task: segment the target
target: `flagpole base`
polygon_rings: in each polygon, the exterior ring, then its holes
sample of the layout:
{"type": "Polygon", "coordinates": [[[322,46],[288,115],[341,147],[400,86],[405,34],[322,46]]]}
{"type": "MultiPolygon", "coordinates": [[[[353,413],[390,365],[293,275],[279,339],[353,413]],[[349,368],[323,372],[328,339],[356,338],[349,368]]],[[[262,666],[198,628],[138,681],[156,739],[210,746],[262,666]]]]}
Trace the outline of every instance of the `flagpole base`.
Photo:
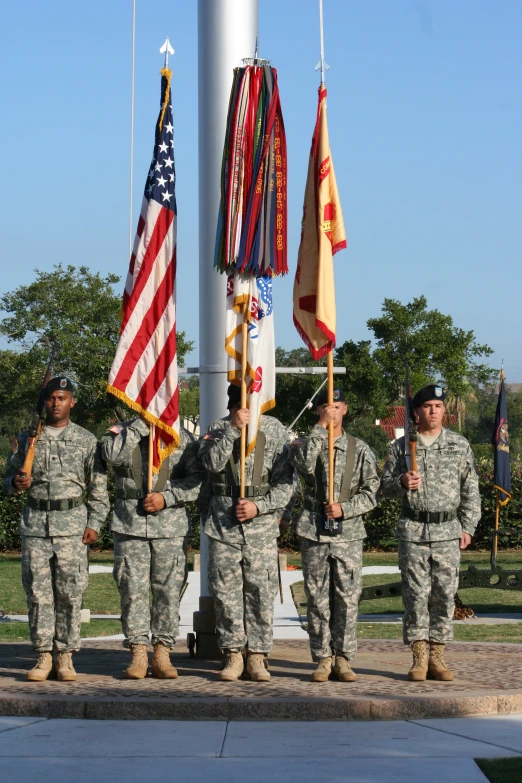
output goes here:
{"type": "MultiPolygon", "coordinates": [[[[191,639],[189,643],[189,648],[196,658],[211,660],[222,659],[222,653],[217,642],[217,636],[215,630],[216,620],[214,608],[214,601],[212,597],[204,596],[200,596],[199,601],[199,611],[193,612],[193,627],[195,634],[195,642],[191,639]]],[[[189,637],[194,637],[194,634],[189,634],[189,637]]]]}

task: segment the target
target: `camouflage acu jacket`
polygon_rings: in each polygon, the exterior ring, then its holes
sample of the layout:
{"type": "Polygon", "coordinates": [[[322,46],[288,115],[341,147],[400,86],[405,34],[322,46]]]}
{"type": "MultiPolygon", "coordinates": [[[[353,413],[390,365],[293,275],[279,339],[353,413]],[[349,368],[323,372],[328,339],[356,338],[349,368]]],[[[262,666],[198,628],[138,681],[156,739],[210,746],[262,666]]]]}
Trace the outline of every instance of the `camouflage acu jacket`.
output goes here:
{"type": "MultiPolygon", "coordinates": [[[[205,533],[212,538],[233,543],[252,543],[268,537],[276,538],[279,534],[278,519],[292,496],[293,488],[293,471],[288,459],[288,434],[282,424],[274,417],[263,415],[260,421],[260,430],[265,433],[266,441],[264,455],[264,471],[268,476],[269,492],[261,497],[251,498],[258,508],[259,515],[243,524],[237,522],[233,509],[236,502],[235,498],[223,496],[209,495],[209,503],[202,506],[205,533]]],[[[241,431],[231,427],[229,416],[212,424],[200,442],[199,457],[206,470],[215,473],[224,472],[235,445],[238,449],[241,431]]],[[[253,453],[246,458],[245,473],[246,485],[251,484],[255,458],[253,453]]]]}
{"type": "Polygon", "coordinates": [[[404,436],[393,443],[382,473],[381,488],[384,495],[402,497],[402,509],[415,509],[436,512],[448,512],[455,509],[460,509],[453,519],[440,523],[426,523],[407,519],[402,513],[399,518],[395,534],[399,539],[417,542],[442,541],[459,538],[462,530],[473,535],[481,515],[481,508],[478,479],[471,448],[467,440],[457,433],[443,428],[439,438],[427,448],[419,441],[417,448],[418,471],[422,478],[420,490],[408,491],[401,485],[400,476],[408,470],[404,450],[404,436]]]}
{"type": "MultiPolygon", "coordinates": [[[[193,435],[181,427],[180,436],[180,445],[169,457],[169,479],[161,493],[165,499],[166,507],[160,511],[147,515],[141,507],[141,502],[134,498],[115,498],[111,528],[113,532],[144,538],[172,538],[185,536],[191,524],[184,504],[197,499],[204,471],[197,457],[197,443],[193,435]]],[[[140,445],[142,460],[142,475],[147,477],[149,426],[138,418],[114,426],[102,437],[101,446],[102,457],[108,463],[115,467],[115,490],[136,490],[136,485],[133,476],[118,475],[117,468],[132,469],[132,455],[136,447],[140,445]]],[[[159,473],[153,477],[153,489],[158,480],[159,473]]]]}
{"type": "MultiPolygon", "coordinates": [[[[342,533],[334,537],[321,535],[319,524],[322,518],[321,512],[304,509],[298,518],[296,530],[300,536],[322,542],[359,540],[367,537],[362,516],[376,506],[379,483],[375,458],[369,447],[362,440],[356,439],[354,472],[352,476],[351,489],[353,497],[341,504],[343,514],[342,533]]],[[[290,445],[290,460],[301,476],[307,479],[314,476],[318,459],[321,467],[323,486],[327,494],[328,480],[328,430],[316,424],[307,438],[299,438],[290,445]]],[[[337,503],[346,466],[347,454],[347,438],[345,432],[334,441],[334,499],[337,503]]],[[[307,489],[307,493],[313,495],[313,489],[307,489]]]]}
{"type": "MultiPolygon", "coordinates": [[[[38,500],[62,500],[81,497],[86,492],[87,503],[70,510],[54,511],[42,511],[26,505],[23,510],[19,530],[21,535],[38,537],[83,535],[86,526],[99,532],[109,510],[106,469],[101,459],[96,436],[71,421],[56,438],[51,438],[44,427],[36,445],[32,474],[32,484],[27,493],[27,497],[38,500]]],[[[24,431],[19,437],[17,447],[8,459],[2,488],[6,494],[17,494],[11,481],[24,464],[27,447],[28,431],[24,431]]]]}

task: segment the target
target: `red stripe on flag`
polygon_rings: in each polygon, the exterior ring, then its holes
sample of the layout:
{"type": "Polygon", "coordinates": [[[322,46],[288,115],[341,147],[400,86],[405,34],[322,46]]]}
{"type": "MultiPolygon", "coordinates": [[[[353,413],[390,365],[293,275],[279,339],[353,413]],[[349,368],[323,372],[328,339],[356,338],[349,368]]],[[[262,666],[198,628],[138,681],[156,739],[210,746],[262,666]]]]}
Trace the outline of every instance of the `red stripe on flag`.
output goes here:
{"type": "MultiPolygon", "coordinates": [[[[161,415],[161,420],[167,422],[174,422],[178,419],[179,413],[179,387],[177,385],[174,393],[162,414],[161,415]]],[[[166,432],[164,438],[169,437],[166,432]]]]}
{"type": "Polygon", "coordinates": [[[157,326],[169,301],[173,297],[174,283],[176,272],[176,249],[174,249],[173,257],[161,282],[154,295],[151,305],[146,313],[132,342],[126,354],[119,371],[113,382],[114,387],[124,390],[131,378],[137,365],[157,326]]]}
{"type": "MultiPolygon", "coordinates": [[[[163,382],[176,355],[176,325],[173,323],[173,327],[166,340],[162,350],[157,357],[153,368],[149,375],[142,386],[137,396],[137,401],[142,407],[147,408],[163,382]]],[[[163,413],[160,418],[163,420],[163,413]]]]}
{"type": "Polygon", "coordinates": [[[162,207],[158,215],[149,244],[143,258],[142,263],[131,294],[125,309],[122,327],[122,332],[128,322],[137,303],[144,289],[155,263],[167,234],[175,217],[175,212],[162,207]]]}

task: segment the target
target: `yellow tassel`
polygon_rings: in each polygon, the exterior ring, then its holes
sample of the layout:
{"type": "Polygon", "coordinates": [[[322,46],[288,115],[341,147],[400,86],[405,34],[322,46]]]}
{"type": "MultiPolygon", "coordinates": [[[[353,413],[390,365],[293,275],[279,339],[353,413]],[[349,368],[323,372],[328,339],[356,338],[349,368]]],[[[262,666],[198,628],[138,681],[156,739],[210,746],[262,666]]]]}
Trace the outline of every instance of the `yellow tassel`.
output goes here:
{"type": "Polygon", "coordinates": [[[170,96],[170,84],[172,73],[171,69],[167,68],[163,68],[159,73],[167,79],[167,86],[165,92],[165,97],[160,116],[158,123],[159,130],[161,131],[162,126],[165,113],[169,102],[170,96]]]}
{"type": "Polygon", "coordinates": [[[106,390],[119,399],[129,407],[135,411],[149,422],[173,437],[173,441],[170,445],[163,449],[159,449],[160,464],[157,468],[153,466],[153,473],[157,475],[162,462],[166,458],[179,447],[180,438],[178,433],[173,429],[144,409],[137,403],[120,390],[108,383],[106,390]]]}

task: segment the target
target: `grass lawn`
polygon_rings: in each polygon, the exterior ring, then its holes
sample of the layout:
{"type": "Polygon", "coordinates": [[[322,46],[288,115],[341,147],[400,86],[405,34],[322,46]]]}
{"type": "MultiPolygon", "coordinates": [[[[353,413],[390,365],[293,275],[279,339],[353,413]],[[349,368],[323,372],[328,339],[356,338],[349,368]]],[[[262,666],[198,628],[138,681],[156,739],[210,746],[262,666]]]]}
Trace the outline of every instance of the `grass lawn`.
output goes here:
{"type": "MultiPolygon", "coordinates": [[[[27,614],[26,600],[21,581],[21,574],[20,555],[0,556],[0,609],[7,614],[27,614]]],[[[84,597],[84,606],[89,609],[95,614],[120,614],[119,594],[111,574],[92,574],[89,579],[89,585],[84,597]]]]}
{"type": "MultiPolygon", "coordinates": [[[[454,625],[455,641],[474,641],[522,643],[522,623],[497,625],[493,626],[474,624],[472,619],[465,625],[454,625]]],[[[402,639],[402,624],[365,623],[358,623],[358,638],[365,639],[402,639]]],[[[361,613],[402,613],[401,598],[396,599],[383,599],[372,601],[361,602],[359,608],[361,613]]],[[[498,595],[517,596],[519,610],[522,593],[517,592],[485,590],[463,590],[459,594],[464,601],[469,603],[476,609],[476,605],[468,601],[467,595],[476,593],[486,594],[484,600],[497,599],[498,595]]],[[[299,615],[306,615],[306,607],[300,605],[306,602],[303,582],[296,582],[291,587],[293,598],[299,615]]],[[[487,611],[505,611],[497,607],[506,605],[503,603],[486,604],[487,611]]],[[[371,575],[363,577],[364,584],[372,584],[367,580],[374,580],[375,576],[371,575]]],[[[509,603],[507,611],[515,611],[515,607],[509,603]]]]}
{"type": "MultiPolygon", "coordinates": [[[[93,620],[89,623],[81,624],[81,638],[115,635],[121,633],[121,621],[114,620],[93,620]]],[[[14,622],[12,623],[0,623],[0,642],[16,642],[29,640],[29,628],[28,623],[14,622]]]]}
{"type": "Polygon", "coordinates": [[[492,783],[519,783],[522,779],[522,758],[516,757],[514,758],[490,759],[475,759],[476,763],[482,771],[492,783]]]}

